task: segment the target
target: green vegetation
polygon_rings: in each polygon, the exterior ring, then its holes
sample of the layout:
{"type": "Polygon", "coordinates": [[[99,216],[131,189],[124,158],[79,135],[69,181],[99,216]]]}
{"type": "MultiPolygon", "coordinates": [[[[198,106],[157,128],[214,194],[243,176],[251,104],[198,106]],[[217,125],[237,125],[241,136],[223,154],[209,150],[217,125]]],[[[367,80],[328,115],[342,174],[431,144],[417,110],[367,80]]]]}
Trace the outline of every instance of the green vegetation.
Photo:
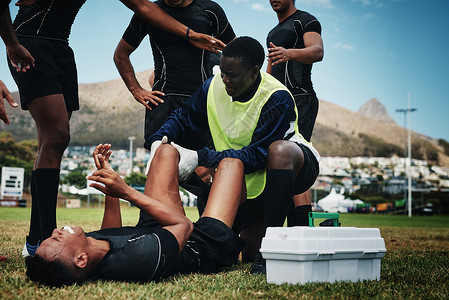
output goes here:
{"type": "Polygon", "coordinates": [[[15,167],[20,167],[25,169],[24,184],[26,186],[28,186],[33,166],[34,158],[38,146],[37,141],[33,140],[26,140],[19,142],[15,142],[13,135],[9,132],[0,132],[0,170],[2,166],[15,167]]]}
{"type": "Polygon", "coordinates": [[[403,149],[395,145],[388,143],[381,139],[365,134],[360,133],[359,136],[362,141],[364,145],[363,154],[362,152],[361,156],[387,157],[390,157],[395,154],[400,156],[402,152],[403,154],[403,149]]]}
{"type": "Polygon", "coordinates": [[[70,186],[74,186],[79,189],[82,189],[86,187],[86,179],[87,173],[80,169],[75,169],[62,178],[60,184],[65,184],[70,186]]]}
{"type": "MultiPolygon", "coordinates": [[[[449,299],[449,216],[417,217],[409,218],[405,216],[342,214],[340,220],[343,226],[370,227],[379,227],[386,244],[387,254],[382,260],[380,281],[321,283],[314,283],[302,285],[281,285],[267,284],[264,276],[253,276],[249,274],[249,264],[241,264],[219,274],[207,275],[196,274],[176,276],[158,283],[135,284],[115,282],[88,282],[81,286],[74,286],[57,289],[40,287],[26,279],[23,259],[20,255],[28,225],[30,208],[0,208],[0,254],[9,257],[6,261],[0,263],[0,299],[29,299],[44,298],[67,299],[289,299],[449,299]]],[[[80,224],[86,230],[98,229],[102,215],[102,209],[62,209],[58,210],[58,226],[80,224]]],[[[131,225],[136,223],[138,216],[138,208],[130,208],[124,202],[122,212],[124,224],[131,225]]],[[[195,209],[187,209],[187,215],[194,221],[198,216],[195,209]]]]}
{"type": "Polygon", "coordinates": [[[129,176],[125,177],[124,180],[127,184],[132,186],[135,185],[145,185],[146,179],[147,178],[145,174],[132,172],[129,176]]]}

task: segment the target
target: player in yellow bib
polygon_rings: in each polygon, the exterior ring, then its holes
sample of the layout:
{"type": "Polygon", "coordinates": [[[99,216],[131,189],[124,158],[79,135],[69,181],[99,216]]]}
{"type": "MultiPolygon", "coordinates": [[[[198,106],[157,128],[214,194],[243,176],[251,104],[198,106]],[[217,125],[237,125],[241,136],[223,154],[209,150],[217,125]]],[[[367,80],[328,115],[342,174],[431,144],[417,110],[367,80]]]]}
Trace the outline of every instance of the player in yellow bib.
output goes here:
{"type": "Polygon", "coordinates": [[[220,63],[221,73],[207,80],[184,105],[173,113],[159,131],[150,137],[145,143],[151,146],[150,151],[154,153],[164,136],[177,148],[181,156],[179,167],[181,181],[186,180],[197,166],[216,168],[221,160],[228,157],[241,159],[244,166],[248,200],[240,207],[232,229],[241,234],[246,243],[243,253],[243,261],[257,260],[252,269],[253,273],[264,273],[265,266],[258,250],[266,227],[283,226],[288,209],[293,203],[293,196],[307,190],[314,183],[319,171],[319,154],[300,134],[297,127],[297,113],[294,100],[290,92],[272,76],[260,70],[264,60],[264,51],[259,42],[249,37],[239,37],[224,47],[220,63]],[[204,148],[195,150],[183,148],[187,140],[206,132],[211,133],[215,149],[204,148]]]}

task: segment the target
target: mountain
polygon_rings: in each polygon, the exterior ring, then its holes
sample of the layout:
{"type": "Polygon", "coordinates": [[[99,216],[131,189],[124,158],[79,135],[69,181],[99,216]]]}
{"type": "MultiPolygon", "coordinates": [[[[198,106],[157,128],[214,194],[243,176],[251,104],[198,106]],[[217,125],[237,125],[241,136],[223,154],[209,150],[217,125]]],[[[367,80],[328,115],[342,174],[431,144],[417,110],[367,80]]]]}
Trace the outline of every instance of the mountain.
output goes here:
{"type": "Polygon", "coordinates": [[[395,123],[388,113],[385,107],[380,103],[378,99],[373,98],[361,106],[359,110],[358,109],[358,113],[364,116],[375,120],[379,122],[390,123],[395,123]]]}
{"type": "MultiPolygon", "coordinates": [[[[395,123],[388,114],[384,106],[376,99],[372,99],[360,107],[358,113],[320,99],[320,107],[312,139],[314,145],[322,156],[387,156],[396,155],[402,157],[404,152],[404,128],[395,123]]],[[[135,100],[129,92],[121,79],[116,79],[109,81],[91,84],[83,84],[79,85],[80,105],[80,110],[73,113],[71,123],[71,145],[91,145],[108,142],[116,148],[125,148],[129,146],[128,136],[136,136],[135,145],[143,145],[144,107],[135,100]]],[[[449,153],[445,153],[445,143],[412,131],[412,154],[414,158],[423,159],[439,165],[449,166],[449,153]]],[[[29,113],[20,109],[13,109],[8,104],[6,106],[11,125],[7,126],[0,122],[0,131],[11,131],[16,141],[27,139],[36,139],[36,132],[35,125],[29,113]]],[[[144,88],[148,88],[148,79],[151,71],[146,71],[137,74],[137,78],[144,88]]],[[[19,102],[18,93],[13,93],[13,97],[19,102]]]]}

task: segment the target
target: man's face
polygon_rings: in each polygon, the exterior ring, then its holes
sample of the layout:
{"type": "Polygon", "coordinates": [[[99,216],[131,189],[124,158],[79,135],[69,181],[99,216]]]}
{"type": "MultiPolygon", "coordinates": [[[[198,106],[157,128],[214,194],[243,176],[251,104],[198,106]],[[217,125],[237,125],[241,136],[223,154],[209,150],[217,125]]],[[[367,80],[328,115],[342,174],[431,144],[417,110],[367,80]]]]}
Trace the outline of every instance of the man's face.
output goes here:
{"type": "Polygon", "coordinates": [[[165,4],[171,7],[180,8],[184,7],[188,5],[193,1],[191,0],[164,0],[165,4]]]}
{"type": "Polygon", "coordinates": [[[270,2],[270,4],[273,10],[278,13],[286,11],[290,6],[292,3],[293,5],[293,0],[269,0],[270,2]]]}
{"type": "Polygon", "coordinates": [[[222,55],[220,62],[221,76],[226,89],[227,94],[232,97],[237,97],[243,94],[249,90],[253,85],[256,81],[259,69],[258,67],[249,68],[244,64],[242,59],[238,58],[227,57],[222,55]]]}
{"type": "Polygon", "coordinates": [[[53,261],[57,259],[64,263],[70,263],[78,250],[87,245],[87,239],[83,230],[81,227],[70,227],[64,226],[64,229],[55,229],[50,237],[43,241],[41,245],[36,249],[36,254],[48,261],[53,261]]]}

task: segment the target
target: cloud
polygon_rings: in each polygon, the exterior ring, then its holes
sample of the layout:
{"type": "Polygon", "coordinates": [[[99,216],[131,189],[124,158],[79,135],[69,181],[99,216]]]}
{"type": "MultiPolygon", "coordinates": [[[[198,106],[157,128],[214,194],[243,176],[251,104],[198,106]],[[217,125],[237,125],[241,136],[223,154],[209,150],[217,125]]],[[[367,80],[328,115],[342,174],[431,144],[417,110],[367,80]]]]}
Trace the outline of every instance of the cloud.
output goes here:
{"type": "Polygon", "coordinates": [[[258,11],[271,11],[271,9],[268,5],[260,3],[254,3],[251,5],[251,9],[258,11]]]}
{"type": "Polygon", "coordinates": [[[332,5],[332,0],[297,0],[296,3],[298,8],[298,2],[299,4],[302,3],[307,5],[311,5],[318,6],[327,8],[331,8],[335,7],[332,5]]]}
{"type": "Polygon", "coordinates": [[[351,0],[351,2],[356,3],[360,3],[364,6],[373,6],[377,8],[380,8],[389,7],[391,3],[396,2],[400,2],[403,0],[351,0]]]}
{"type": "Polygon", "coordinates": [[[334,45],[335,48],[340,48],[351,52],[355,51],[355,47],[349,44],[345,43],[344,43],[339,42],[334,45]]]}

